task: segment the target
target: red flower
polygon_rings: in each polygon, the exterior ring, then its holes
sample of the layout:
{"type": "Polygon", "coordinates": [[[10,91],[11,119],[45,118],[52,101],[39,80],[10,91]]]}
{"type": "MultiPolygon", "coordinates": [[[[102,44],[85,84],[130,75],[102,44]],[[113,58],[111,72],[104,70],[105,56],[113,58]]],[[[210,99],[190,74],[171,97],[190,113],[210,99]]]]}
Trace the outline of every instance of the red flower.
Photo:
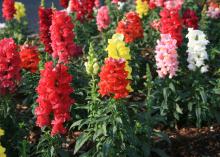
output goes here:
{"type": "Polygon", "coordinates": [[[53,10],[50,8],[47,9],[42,7],[39,7],[38,13],[39,15],[39,32],[40,32],[39,36],[41,41],[44,45],[45,47],[45,51],[51,54],[53,51],[51,45],[51,40],[50,35],[51,37],[50,31],[50,27],[52,23],[52,18],[53,10]]]}
{"type": "Polygon", "coordinates": [[[69,3],[69,0],[59,0],[61,6],[65,8],[67,8],[69,3]]]}
{"type": "Polygon", "coordinates": [[[53,51],[52,56],[59,59],[59,63],[63,62],[66,63],[70,58],[71,57],[78,56],[81,52],[80,48],[73,42],[74,38],[75,34],[74,36],[73,30],[74,26],[71,20],[71,17],[64,11],[55,11],[52,18],[52,24],[50,28],[51,33],[52,47],[53,51]]]}
{"type": "Polygon", "coordinates": [[[121,59],[118,60],[116,59],[109,58],[105,60],[105,65],[103,66],[99,75],[100,79],[100,81],[98,85],[100,89],[99,90],[98,92],[103,96],[109,96],[112,94],[113,94],[115,99],[117,99],[124,98],[128,96],[129,92],[127,89],[128,83],[129,85],[129,80],[127,80],[128,73],[129,72],[125,71],[125,61],[121,59]]]}
{"type": "Polygon", "coordinates": [[[35,73],[38,69],[39,59],[37,47],[33,47],[26,45],[25,45],[21,47],[20,55],[21,61],[21,67],[33,73],[35,73]]]}
{"type": "Polygon", "coordinates": [[[164,1],[166,0],[149,0],[149,8],[152,9],[153,9],[157,7],[163,7],[164,5],[164,1]]]}
{"type": "Polygon", "coordinates": [[[187,28],[191,28],[198,29],[198,18],[195,11],[188,9],[183,13],[183,23],[187,28]]]}
{"type": "Polygon", "coordinates": [[[14,15],[16,11],[14,5],[14,0],[3,0],[2,9],[3,17],[4,17],[6,21],[11,20],[14,18],[14,15]]]}
{"type": "Polygon", "coordinates": [[[52,125],[52,130],[51,134],[52,136],[60,133],[61,134],[65,134],[67,130],[63,127],[64,123],[70,120],[70,108],[74,101],[70,96],[73,91],[74,91],[72,87],[70,85],[72,80],[72,76],[68,73],[68,67],[64,65],[60,64],[57,64],[55,68],[53,66],[53,62],[48,62],[46,63],[45,64],[45,69],[41,71],[41,78],[39,82],[39,84],[37,88],[38,97],[37,101],[39,105],[35,110],[35,114],[37,118],[36,124],[40,127],[48,126],[52,125]],[[51,122],[51,114],[53,114],[53,119],[51,122]]]}
{"type": "Polygon", "coordinates": [[[70,10],[71,12],[75,12],[77,17],[77,20],[83,21],[85,20],[92,19],[93,17],[93,8],[95,5],[95,0],[70,0],[70,10]]]}
{"type": "Polygon", "coordinates": [[[179,46],[181,45],[183,40],[182,33],[182,21],[180,16],[178,10],[174,9],[169,10],[164,8],[160,13],[161,18],[160,21],[160,32],[163,34],[171,34],[172,38],[176,39],[177,41],[177,45],[179,46]]]}
{"type": "Polygon", "coordinates": [[[125,19],[123,19],[123,20],[119,22],[117,27],[116,32],[124,35],[125,39],[126,44],[127,43],[130,43],[139,38],[143,38],[143,30],[141,20],[139,16],[134,12],[130,12],[125,15],[125,19]]]}
{"type": "Polygon", "coordinates": [[[20,80],[20,69],[21,71],[20,65],[21,61],[20,60],[19,54],[17,50],[17,46],[12,38],[6,39],[8,38],[3,38],[5,39],[0,40],[0,94],[3,95],[10,93],[14,93],[15,90],[20,80]]]}

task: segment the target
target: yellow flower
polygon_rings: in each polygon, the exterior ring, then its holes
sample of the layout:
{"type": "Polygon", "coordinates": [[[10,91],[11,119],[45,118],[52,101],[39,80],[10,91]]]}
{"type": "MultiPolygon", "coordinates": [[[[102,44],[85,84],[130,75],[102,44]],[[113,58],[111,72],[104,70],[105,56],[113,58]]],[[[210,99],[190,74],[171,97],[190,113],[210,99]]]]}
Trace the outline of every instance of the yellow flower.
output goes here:
{"type": "Polygon", "coordinates": [[[148,4],[146,0],[137,0],[136,3],[136,11],[138,14],[141,19],[142,17],[147,15],[149,8],[148,4]]]}
{"type": "Polygon", "coordinates": [[[128,73],[128,75],[127,79],[131,79],[132,81],[132,75],[131,77],[132,69],[129,65],[127,60],[125,66],[125,71],[129,72],[128,73]]]}
{"type": "Polygon", "coordinates": [[[6,157],[5,151],[6,149],[0,145],[0,157],[6,157]]]}
{"type": "Polygon", "coordinates": [[[16,11],[15,15],[14,13],[14,18],[18,21],[20,22],[21,18],[25,16],[26,16],[26,12],[25,14],[26,10],[24,4],[20,2],[15,2],[15,6],[14,4],[16,11]]]}
{"type": "Polygon", "coordinates": [[[88,54],[89,54],[87,58],[87,62],[85,62],[86,71],[88,75],[93,75],[91,76],[96,75],[97,75],[97,74],[99,70],[99,66],[97,58],[95,58],[95,52],[93,46],[93,45],[94,44],[90,43],[89,51],[88,54]]]}
{"type": "MultiPolygon", "coordinates": [[[[106,49],[108,52],[108,57],[111,58],[109,57],[116,59],[120,59],[122,58],[126,60],[125,69],[128,73],[128,75],[127,79],[132,80],[132,75],[131,77],[132,69],[129,65],[128,60],[131,60],[130,49],[129,47],[126,47],[126,43],[124,41],[124,35],[120,34],[114,34],[111,39],[108,40],[108,47],[106,49]]],[[[133,92],[133,90],[129,83],[127,87],[127,89],[129,92],[133,92]]]]}
{"type": "Polygon", "coordinates": [[[4,129],[3,131],[0,127],[0,137],[4,135],[4,129]]]}
{"type": "Polygon", "coordinates": [[[108,42],[109,43],[107,48],[106,49],[108,52],[108,57],[110,57],[116,59],[124,58],[126,60],[131,60],[130,51],[131,50],[127,47],[126,46],[124,40],[123,42],[124,36],[121,34],[114,34],[111,40],[110,38],[108,42]]]}

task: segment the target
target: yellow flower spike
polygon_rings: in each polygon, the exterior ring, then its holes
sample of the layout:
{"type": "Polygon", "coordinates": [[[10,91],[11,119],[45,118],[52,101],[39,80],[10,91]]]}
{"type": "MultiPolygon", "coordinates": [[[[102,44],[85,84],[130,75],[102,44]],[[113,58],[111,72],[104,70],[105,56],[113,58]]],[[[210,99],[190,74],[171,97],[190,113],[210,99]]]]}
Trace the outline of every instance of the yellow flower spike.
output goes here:
{"type": "Polygon", "coordinates": [[[3,131],[0,127],[0,137],[4,135],[4,129],[3,131]]]}
{"type": "MultiPolygon", "coordinates": [[[[128,73],[128,77],[127,78],[128,80],[132,80],[132,74],[131,76],[132,70],[132,69],[129,65],[128,60],[131,60],[130,49],[129,47],[126,47],[126,43],[124,41],[124,35],[122,34],[114,34],[111,39],[108,40],[108,45],[106,49],[107,52],[108,50],[108,57],[111,58],[109,57],[116,59],[120,59],[122,58],[126,60],[125,67],[125,71],[129,72],[128,73]]],[[[126,87],[129,92],[133,92],[133,90],[130,84],[130,82],[126,87]]]]}
{"type": "Polygon", "coordinates": [[[15,6],[16,13],[14,14],[14,18],[18,21],[20,22],[21,18],[25,16],[26,16],[26,12],[25,14],[26,10],[24,4],[20,2],[15,2],[14,6],[15,6]]]}
{"type": "Polygon", "coordinates": [[[110,38],[108,42],[109,43],[108,47],[106,49],[108,52],[108,57],[114,58],[115,59],[124,58],[126,60],[131,60],[130,51],[131,50],[127,47],[126,46],[124,40],[123,42],[124,36],[121,34],[114,34],[111,40],[110,38]]]}
{"type": "Polygon", "coordinates": [[[126,88],[129,92],[133,92],[134,91],[129,83],[126,88]]]}
{"type": "Polygon", "coordinates": [[[143,18],[143,16],[146,16],[148,12],[149,8],[148,4],[146,0],[137,0],[136,3],[136,11],[140,18],[143,18]]]}
{"type": "Polygon", "coordinates": [[[132,75],[131,77],[132,69],[129,65],[127,60],[125,66],[125,71],[129,72],[128,73],[128,75],[127,79],[133,80],[132,79],[132,75]]]}
{"type": "Polygon", "coordinates": [[[0,145],[0,157],[6,157],[5,150],[6,152],[6,149],[0,145]]]}

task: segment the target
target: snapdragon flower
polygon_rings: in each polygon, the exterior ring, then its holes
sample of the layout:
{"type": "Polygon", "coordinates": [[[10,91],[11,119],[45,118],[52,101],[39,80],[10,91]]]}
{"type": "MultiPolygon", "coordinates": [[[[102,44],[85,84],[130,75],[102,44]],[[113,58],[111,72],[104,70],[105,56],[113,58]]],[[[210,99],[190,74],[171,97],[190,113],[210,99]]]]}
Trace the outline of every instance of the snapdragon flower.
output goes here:
{"type": "Polygon", "coordinates": [[[194,71],[198,68],[200,68],[201,73],[204,73],[208,71],[208,65],[205,64],[205,60],[208,60],[208,55],[206,49],[206,47],[209,42],[206,38],[206,36],[203,31],[197,30],[192,29],[194,28],[190,28],[188,29],[188,33],[186,36],[188,39],[189,40],[187,45],[188,47],[187,51],[188,55],[188,56],[187,60],[189,64],[188,67],[190,70],[194,71]]]}

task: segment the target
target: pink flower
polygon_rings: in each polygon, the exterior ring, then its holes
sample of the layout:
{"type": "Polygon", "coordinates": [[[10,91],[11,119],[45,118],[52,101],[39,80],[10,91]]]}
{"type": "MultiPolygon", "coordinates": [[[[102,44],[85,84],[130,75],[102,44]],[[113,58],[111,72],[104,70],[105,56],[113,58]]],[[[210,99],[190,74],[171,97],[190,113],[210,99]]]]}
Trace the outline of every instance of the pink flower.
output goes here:
{"type": "Polygon", "coordinates": [[[176,50],[177,48],[176,44],[177,42],[176,40],[172,38],[170,34],[161,34],[161,40],[157,42],[156,51],[155,49],[156,56],[155,56],[157,68],[159,70],[157,70],[159,77],[163,78],[167,75],[169,75],[169,78],[171,78],[176,75],[176,71],[178,70],[178,65],[179,63],[177,59],[178,55],[176,50]]]}
{"type": "Polygon", "coordinates": [[[212,1],[209,5],[207,13],[207,16],[213,19],[218,19],[220,16],[220,9],[219,4],[213,2],[212,1]]]}
{"type": "Polygon", "coordinates": [[[165,2],[164,3],[165,8],[169,10],[174,9],[180,10],[181,9],[184,2],[184,0],[168,0],[165,2]]]}
{"type": "Polygon", "coordinates": [[[98,13],[96,19],[99,32],[100,31],[102,31],[104,29],[108,28],[109,25],[111,21],[109,14],[109,10],[107,6],[102,6],[98,11],[98,13]]]}
{"type": "Polygon", "coordinates": [[[156,19],[150,23],[150,26],[154,29],[158,31],[160,30],[160,20],[158,19],[156,19]]]}
{"type": "Polygon", "coordinates": [[[175,9],[180,10],[182,6],[182,5],[184,2],[184,0],[150,0],[149,2],[149,6],[152,10],[153,9],[157,7],[163,7],[169,10],[171,9],[175,9]]]}

